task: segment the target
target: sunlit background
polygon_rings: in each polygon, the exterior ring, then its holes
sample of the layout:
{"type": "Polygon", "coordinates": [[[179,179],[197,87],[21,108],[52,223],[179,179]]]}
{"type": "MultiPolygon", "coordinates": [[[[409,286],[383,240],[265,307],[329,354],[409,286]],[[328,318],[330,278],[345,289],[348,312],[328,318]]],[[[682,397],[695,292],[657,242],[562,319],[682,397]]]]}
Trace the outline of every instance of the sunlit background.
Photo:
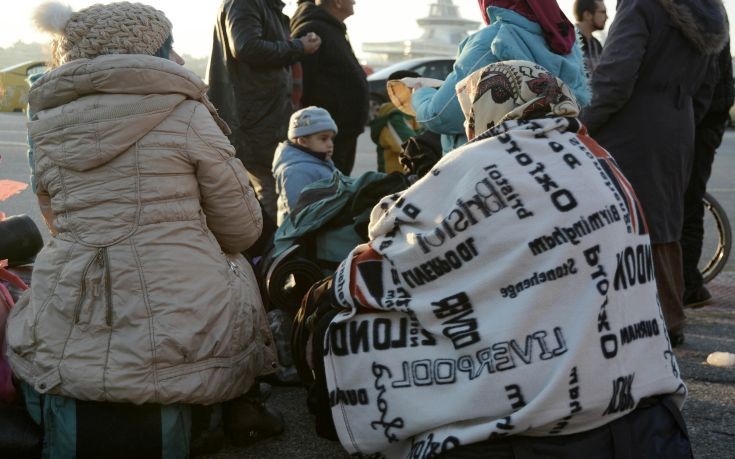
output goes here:
{"type": "MultiPolygon", "coordinates": [[[[432,0],[357,0],[355,7],[355,15],[346,21],[350,38],[356,53],[360,57],[364,57],[361,47],[363,42],[377,42],[415,38],[421,34],[415,19],[426,16],[432,0]]],[[[204,57],[210,54],[213,25],[220,0],[141,0],[165,12],[174,25],[175,48],[181,53],[196,57],[204,57]]],[[[44,43],[48,42],[48,36],[36,31],[30,22],[31,11],[44,0],[4,0],[3,5],[3,25],[0,29],[0,48],[6,48],[14,45],[17,41],[44,43]]],[[[469,19],[481,20],[477,0],[454,0],[454,4],[458,6],[462,16],[469,19]]],[[[66,0],[75,10],[97,3],[111,3],[107,1],[81,0],[66,0]]],[[[573,0],[559,0],[560,5],[569,18],[573,21],[572,8],[573,0]]],[[[613,20],[616,0],[607,0],[606,5],[610,16],[608,27],[613,20]]],[[[735,0],[724,0],[731,19],[735,17],[735,0]]],[[[296,6],[296,0],[287,0],[284,12],[291,14],[296,6]]],[[[735,18],[731,23],[731,28],[735,27],[735,18]]]]}
{"type": "MultiPolygon", "coordinates": [[[[413,38],[420,33],[415,19],[427,15],[431,0],[357,0],[355,7],[355,15],[346,21],[350,38],[357,54],[361,54],[361,44],[366,41],[386,41],[413,38]]],[[[220,0],[140,0],[163,11],[174,25],[174,35],[176,48],[181,52],[197,57],[209,56],[211,46],[212,30],[220,0]]],[[[3,6],[3,25],[0,29],[0,47],[9,47],[18,41],[43,43],[48,41],[47,36],[36,31],[30,22],[31,11],[44,0],[5,0],[3,6]]],[[[476,0],[454,0],[464,18],[480,20],[479,8],[476,0]]],[[[108,1],[80,0],[68,0],[64,2],[77,10],[96,3],[112,3],[108,1]]],[[[572,0],[560,0],[560,4],[567,15],[572,19],[571,8],[572,0]]],[[[284,12],[290,15],[296,7],[296,0],[287,0],[284,12]]],[[[614,8],[614,1],[608,1],[607,6],[611,13],[614,8]]]]}

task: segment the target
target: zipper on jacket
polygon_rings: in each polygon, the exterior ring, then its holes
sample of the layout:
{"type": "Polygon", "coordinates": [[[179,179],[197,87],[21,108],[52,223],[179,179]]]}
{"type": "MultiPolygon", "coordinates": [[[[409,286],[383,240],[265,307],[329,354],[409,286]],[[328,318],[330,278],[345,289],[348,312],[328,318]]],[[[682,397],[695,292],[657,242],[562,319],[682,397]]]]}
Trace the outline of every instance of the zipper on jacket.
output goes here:
{"type": "MultiPolygon", "coordinates": [[[[96,263],[103,271],[104,275],[103,279],[106,311],[105,312],[105,323],[109,328],[112,324],[112,302],[111,279],[107,249],[105,248],[99,248],[94,256],[86,265],[82,272],[81,281],[80,296],[75,308],[74,317],[74,324],[78,324],[80,320],[82,304],[87,292],[87,276],[92,265],[96,263]]],[[[100,294],[100,286],[98,280],[92,286],[92,295],[97,298],[100,294]]]]}
{"type": "Polygon", "coordinates": [[[231,271],[238,277],[244,279],[246,278],[245,273],[242,272],[237,264],[232,261],[228,260],[226,261],[229,265],[231,271]]]}
{"type": "MultiPolygon", "coordinates": [[[[94,257],[89,260],[85,266],[82,272],[80,286],[80,293],[79,298],[75,307],[74,314],[74,324],[78,324],[80,319],[81,311],[81,307],[83,302],[86,295],[87,273],[88,275],[89,270],[94,263],[99,263],[100,261],[102,249],[98,249],[94,257]]],[[[97,288],[93,288],[93,293],[96,293],[97,288]]]]}
{"type": "Polygon", "coordinates": [[[106,311],[106,325],[111,328],[112,322],[112,299],[111,278],[109,264],[108,252],[106,247],[101,249],[102,253],[102,260],[104,272],[105,293],[106,311]]]}

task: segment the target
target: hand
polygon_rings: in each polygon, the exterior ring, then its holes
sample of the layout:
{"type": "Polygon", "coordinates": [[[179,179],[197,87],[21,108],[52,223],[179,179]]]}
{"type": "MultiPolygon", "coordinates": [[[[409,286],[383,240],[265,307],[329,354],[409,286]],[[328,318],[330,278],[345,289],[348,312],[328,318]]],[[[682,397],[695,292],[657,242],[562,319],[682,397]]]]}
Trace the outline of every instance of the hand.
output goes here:
{"type": "Polygon", "coordinates": [[[426,87],[440,87],[444,81],[438,79],[423,77],[403,77],[400,81],[408,87],[412,92],[418,89],[426,87]]]}
{"type": "Polygon", "coordinates": [[[308,34],[300,38],[299,38],[304,48],[305,54],[309,55],[315,53],[319,48],[321,44],[321,38],[317,34],[313,32],[309,32],[308,34]]]}
{"type": "Polygon", "coordinates": [[[417,77],[405,77],[400,80],[407,88],[411,90],[411,92],[415,91],[415,90],[423,87],[421,79],[417,77]]]}

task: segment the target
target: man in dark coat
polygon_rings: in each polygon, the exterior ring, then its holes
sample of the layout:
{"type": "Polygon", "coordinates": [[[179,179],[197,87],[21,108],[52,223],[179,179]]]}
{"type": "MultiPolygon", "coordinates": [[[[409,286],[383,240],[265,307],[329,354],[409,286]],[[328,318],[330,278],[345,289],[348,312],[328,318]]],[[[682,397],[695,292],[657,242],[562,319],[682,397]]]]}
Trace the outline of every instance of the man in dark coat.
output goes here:
{"type": "Polygon", "coordinates": [[[293,107],[290,97],[292,83],[290,66],[307,55],[316,52],[320,44],[320,38],[313,34],[297,40],[289,40],[288,17],[281,12],[285,4],[280,0],[224,0],[219,9],[214,31],[213,46],[207,71],[207,79],[210,86],[209,97],[232,130],[231,140],[235,146],[237,156],[244,164],[263,208],[274,221],[276,217],[276,201],[275,184],[271,170],[274,152],[278,143],[286,138],[288,123],[293,107]]]}
{"type": "Polygon", "coordinates": [[[303,87],[302,106],[318,106],[328,110],[340,130],[334,141],[334,153],[333,160],[337,168],[346,175],[350,174],[354,164],[357,138],[363,131],[368,120],[369,98],[368,86],[365,72],[359,63],[348,40],[344,20],[353,14],[354,0],[316,0],[316,4],[310,1],[302,0],[291,20],[291,29],[293,37],[300,37],[312,32],[320,36],[323,42],[318,52],[303,59],[303,87]]]}
{"type": "Polygon", "coordinates": [[[683,284],[681,248],[679,242],[682,230],[684,193],[689,179],[694,150],[694,129],[711,97],[713,88],[707,81],[717,56],[727,41],[728,33],[724,7],[721,0],[620,0],[599,64],[592,77],[593,100],[580,116],[594,138],[611,153],[633,186],[642,204],[649,227],[652,242],[657,284],[663,314],[674,346],[683,342],[684,315],[682,306],[683,284]]]}
{"type": "Polygon", "coordinates": [[[710,75],[716,84],[709,108],[704,117],[696,126],[694,156],[691,175],[684,199],[684,220],[681,239],[684,273],[684,307],[702,307],[711,300],[711,295],[703,283],[702,275],[697,266],[701,255],[704,230],[703,226],[704,208],[702,200],[711,171],[715,153],[721,142],[727,123],[730,108],[733,104],[735,96],[730,48],[729,44],[721,51],[717,61],[717,71],[710,75]]]}

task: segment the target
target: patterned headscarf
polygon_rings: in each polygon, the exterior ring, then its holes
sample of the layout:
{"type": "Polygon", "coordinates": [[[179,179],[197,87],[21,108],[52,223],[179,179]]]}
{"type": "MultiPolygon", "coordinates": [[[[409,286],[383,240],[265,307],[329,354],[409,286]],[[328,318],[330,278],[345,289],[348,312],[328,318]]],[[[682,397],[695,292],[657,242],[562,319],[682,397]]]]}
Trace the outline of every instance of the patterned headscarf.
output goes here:
{"type": "Polygon", "coordinates": [[[465,116],[465,126],[468,139],[472,139],[483,132],[506,120],[521,119],[525,120],[546,117],[564,116],[573,117],[579,114],[579,107],[571,91],[565,84],[540,65],[527,61],[514,60],[494,63],[474,72],[455,85],[459,101],[465,116]]]}
{"type": "Polygon", "coordinates": [[[486,11],[489,6],[495,6],[511,10],[540,25],[547,43],[553,52],[562,55],[569,54],[575,42],[576,38],[574,27],[562,11],[555,0],[478,0],[485,24],[489,24],[489,18],[486,11]]]}

